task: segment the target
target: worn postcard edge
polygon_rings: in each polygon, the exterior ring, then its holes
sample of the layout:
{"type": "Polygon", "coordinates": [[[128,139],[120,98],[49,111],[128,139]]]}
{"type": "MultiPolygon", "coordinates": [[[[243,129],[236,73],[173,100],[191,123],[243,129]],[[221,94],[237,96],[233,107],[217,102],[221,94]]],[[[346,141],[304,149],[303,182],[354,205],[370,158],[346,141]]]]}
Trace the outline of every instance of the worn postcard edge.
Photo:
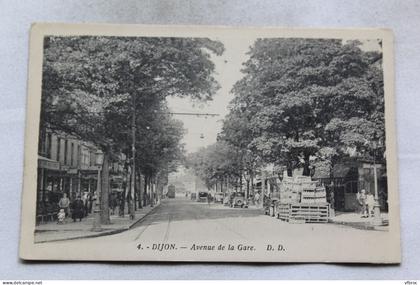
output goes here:
{"type": "Polygon", "coordinates": [[[395,115],[393,34],[391,30],[387,29],[353,28],[343,29],[317,29],[261,27],[186,26],[90,24],[36,23],[31,26],[29,57],[27,103],[25,134],[24,168],[21,213],[21,226],[19,256],[25,260],[73,260],[112,261],[191,261],[214,262],[292,262],[389,263],[401,263],[400,225],[398,181],[397,144],[395,115]],[[333,256],[326,257],[321,255],[319,258],[308,256],[298,251],[293,257],[287,256],[287,260],[268,258],[246,258],[230,255],[225,258],[218,258],[212,259],[184,257],[180,254],[172,256],[163,260],[158,257],[127,259],[122,256],[111,254],[105,254],[98,256],[89,256],[83,251],[78,252],[75,256],[68,258],[64,252],[60,255],[54,254],[49,250],[38,250],[34,240],[37,174],[37,153],[40,113],[42,71],[43,39],[45,35],[90,35],[113,36],[162,36],[185,37],[208,37],[217,39],[220,34],[235,36],[246,34],[253,34],[259,37],[304,38],[381,38],[383,42],[383,61],[385,104],[386,152],[388,183],[389,209],[389,247],[387,252],[378,257],[363,258],[340,256],[339,251],[333,256]]]}

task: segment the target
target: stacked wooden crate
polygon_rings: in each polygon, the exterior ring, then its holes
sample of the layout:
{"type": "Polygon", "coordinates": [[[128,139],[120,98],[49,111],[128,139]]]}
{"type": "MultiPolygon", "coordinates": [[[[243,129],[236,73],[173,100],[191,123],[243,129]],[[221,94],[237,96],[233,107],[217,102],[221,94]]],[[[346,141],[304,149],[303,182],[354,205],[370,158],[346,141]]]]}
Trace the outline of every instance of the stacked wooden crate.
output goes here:
{"type": "Polygon", "coordinates": [[[319,186],[316,181],[312,181],[310,176],[296,176],[294,177],[285,177],[282,182],[280,190],[280,200],[277,209],[277,216],[282,220],[292,223],[310,223],[315,222],[320,223],[324,223],[328,222],[329,214],[329,205],[326,200],[326,191],[324,186],[319,186]]]}
{"type": "Polygon", "coordinates": [[[302,190],[301,201],[299,202],[303,203],[312,204],[325,203],[327,202],[326,197],[326,190],[324,186],[318,186],[314,185],[313,187],[304,187],[302,190]]]}
{"type": "Polygon", "coordinates": [[[283,180],[280,186],[280,202],[286,204],[295,203],[300,202],[300,197],[301,193],[299,187],[297,187],[297,183],[293,177],[290,177],[286,176],[283,180]]]}

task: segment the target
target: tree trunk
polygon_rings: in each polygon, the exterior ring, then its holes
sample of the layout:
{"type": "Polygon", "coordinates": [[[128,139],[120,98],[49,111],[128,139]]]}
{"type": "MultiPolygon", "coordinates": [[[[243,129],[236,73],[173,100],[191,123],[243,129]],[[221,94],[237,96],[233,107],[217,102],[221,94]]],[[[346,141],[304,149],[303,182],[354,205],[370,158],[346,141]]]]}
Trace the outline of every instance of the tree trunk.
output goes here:
{"type": "Polygon", "coordinates": [[[144,191],[143,196],[143,206],[147,206],[147,190],[149,181],[147,180],[149,180],[147,175],[145,175],[144,191]]]}
{"type": "Polygon", "coordinates": [[[152,206],[156,205],[155,204],[156,188],[156,177],[153,177],[152,184],[152,206]]]}
{"type": "Polygon", "coordinates": [[[100,203],[101,209],[101,224],[110,224],[109,207],[109,155],[106,150],[104,153],[102,172],[101,183],[100,203]]]}
{"type": "Polygon", "coordinates": [[[147,204],[147,199],[146,201],[147,197],[147,175],[144,175],[144,179],[143,192],[143,206],[144,208],[147,204]]]}
{"type": "Polygon", "coordinates": [[[129,207],[130,211],[130,218],[133,219],[135,218],[135,210],[136,202],[135,198],[136,188],[136,174],[135,176],[136,168],[136,163],[135,165],[136,159],[136,111],[135,106],[136,104],[135,95],[133,91],[131,95],[132,103],[132,112],[131,121],[132,143],[132,156],[131,177],[131,189],[130,193],[131,207],[129,207]]]}
{"type": "Polygon", "coordinates": [[[130,166],[130,173],[129,177],[130,179],[128,197],[128,213],[130,217],[130,219],[134,219],[135,214],[134,209],[134,202],[135,204],[134,197],[134,185],[133,180],[134,182],[133,175],[133,171],[130,166]]]}
{"type": "Polygon", "coordinates": [[[304,156],[304,162],[303,171],[302,175],[305,176],[309,176],[311,175],[309,166],[310,166],[309,160],[309,156],[310,155],[306,154],[304,156]]]}
{"type": "MultiPolygon", "coordinates": [[[[134,196],[133,204],[134,206],[134,211],[137,211],[137,201],[138,197],[137,192],[137,188],[138,187],[134,187],[134,192],[133,190],[134,194],[133,192],[134,196]]],[[[135,181],[135,186],[136,186],[137,183],[135,181]]],[[[135,177],[134,179],[136,179],[135,177]]]]}
{"type": "Polygon", "coordinates": [[[140,210],[142,207],[142,187],[141,178],[141,174],[139,170],[137,170],[138,184],[138,206],[140,210]]]}
{"type": "Polygon", "coordinates": [[[123,182],[123,191],[121,195],[123,196],[121,198],[120,196],[119,207],[119,216],[123,217],[124,215],[125,206],[126,198],[125,200],[126,196],[126,182],[123,182]]]}
{"type": "Polygon", "coordinates": [[[335,203],[336,199],[335,194],[335,185],[334,172],[333,174],[335,162],[333,158],[331,158],[330,169],[329,177],[330,179],[330,185],[328,185],[330,192],[329,190],[330,202],[331,210],[332,210],[331,214],[334,215],[335,215],[335,203]],[[331,197],[331,193],[332,191],[332,195],[331,197]],[[331,198],[333,198],[332,200],[331,202],[331,198]]]}
{"type": "Polygon", "coordinates": [[[254,175],[252,171],[250,175],[250,176],[251,192],[253,196],[255,195],[254,190],[254,175]]]}

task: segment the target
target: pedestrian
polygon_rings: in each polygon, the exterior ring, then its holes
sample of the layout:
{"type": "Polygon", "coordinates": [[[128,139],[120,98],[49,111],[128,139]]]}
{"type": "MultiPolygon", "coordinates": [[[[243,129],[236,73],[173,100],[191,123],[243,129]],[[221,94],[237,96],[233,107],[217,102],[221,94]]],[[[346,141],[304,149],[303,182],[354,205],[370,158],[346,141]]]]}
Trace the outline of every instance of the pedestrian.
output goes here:
{"type": "Polygon", "coordinates": [[[87,215],[91,214],[92,212],[92,203],[93,205],[92,198],[92,193],[88,192],[87,207],[87,215]]]}
{"type": "Polygon", "coordinates": [[[125,200],[125,196],[124,192],[120,195],[119,200],[119,215],[120,217],[124,217],[125,200]]]}
{"type": "Polygon", "coordinates": [[[366,202],[367,206],[368,216],[369,217],[373,216],[373,211],[375,202],[374,195],[370,192],[369,191],[366,197],[366,202]]]}
{"type": "Polygon", "coordinates": [[[260,194],[261,193],[257,192],[254,197],[254,199],[255,205],[259,206],[260,200],[260,194]]]}
{"type": "Polygon", "coordinates": [[[88,212],[88,193],[86,192],[85,191],[82,197],[82,201],[84,206],[83,209],[83,216],[86,217],[88,212]]]}
{"type": "Polygon", "coordinates": [[[335,209],[335,195],[333,190],[330,191],[329,200],[331,209],[335,209]]]}
{"type": "Polygon", "coordinates": [[[73,222],[77,222],[76,221],[78,218],[80,222],[81,221],[84,215],[84,204],[79,194],[76,199],[72,204],[72,216],[73,222]]]}
{"type": "Polygon", "coordinates": [[[208,193],[207,200],[209,206],[210,206],[211,200],[212,197],[210,193],[208,193]]]}
{"type": "Polygon", "coordinates": [[[60,209],[60,210],[57,215],[57,224],[62,224],[66,221],[65,220],[66,215],[64,209],[60,209]]]}
{"type": "Polygon", "coordinates": [[[63,209],[65,213],[65,216],[66,218],[69,214],[70,201],[66,193],[64,193],[62,198],[59,200],[58,205],[60,209],[63,209]]]}
{"type": "Polygon", "coordinates": [[[111,215],[115,215],[115,211],[117,204],[117,200],[114,194],[111,194],[110,197],[109,202],[109,206],[111,210],[111,215]]]}
{"type": "Polygon", "coordinates": [[[366,218],[367,211],[367,207],[366,200],[367,198],[365,189],[362,189],[357,195],[356,197],[358,202],[360,206],[360,213],[362,218],[366,218]]]}

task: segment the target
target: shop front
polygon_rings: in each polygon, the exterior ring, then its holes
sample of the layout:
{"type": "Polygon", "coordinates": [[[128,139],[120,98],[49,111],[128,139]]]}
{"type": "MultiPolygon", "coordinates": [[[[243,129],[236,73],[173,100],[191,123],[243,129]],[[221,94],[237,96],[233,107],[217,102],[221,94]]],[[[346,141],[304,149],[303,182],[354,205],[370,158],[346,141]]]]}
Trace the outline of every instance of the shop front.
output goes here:
{"type": "Polygon", "coordinates": [[[79,171],[80,175],[80,194],[85,203],[87,210],[88,214],[92,213],[93,209],[93,201],[95,193],[97,188],[98,178],[98,171],[97,167],[91,166],[90,167],[86,167],[79,171]]]}
{"type": "Polygon", "coordinates": [[[37,216],[37,221],[41,220],[43,221],[48,218],[49,219],[53,219],[54,214],[58,211],[58,202],[62,195],[64,187],[64,182],[63,177],[65,177],[65,172],[60,167],[60,163],[57,161],[43,157],[44,156],[38,156],[37,199],[37,206],[36,210],[37,216]]]}
{"type": "MultiPolygon", "coordinates": [[[[359,160],[349,160],[333,166],[332,177],[317,177],[326,188],[328,200],[333,206],[335,210],[348,212],[351,211],[355,212],[360,210],[360,205],[357,199],[358,192],[359,192],[363,189],[368,193],[375,195],[373,163],[371,161],[359,160]]],[[[383,163],[376,163],[378,186],[378,196],[381,209],[386,211],[388,209],[387,198],[387,183],[386,168],[383,163]]]]}

